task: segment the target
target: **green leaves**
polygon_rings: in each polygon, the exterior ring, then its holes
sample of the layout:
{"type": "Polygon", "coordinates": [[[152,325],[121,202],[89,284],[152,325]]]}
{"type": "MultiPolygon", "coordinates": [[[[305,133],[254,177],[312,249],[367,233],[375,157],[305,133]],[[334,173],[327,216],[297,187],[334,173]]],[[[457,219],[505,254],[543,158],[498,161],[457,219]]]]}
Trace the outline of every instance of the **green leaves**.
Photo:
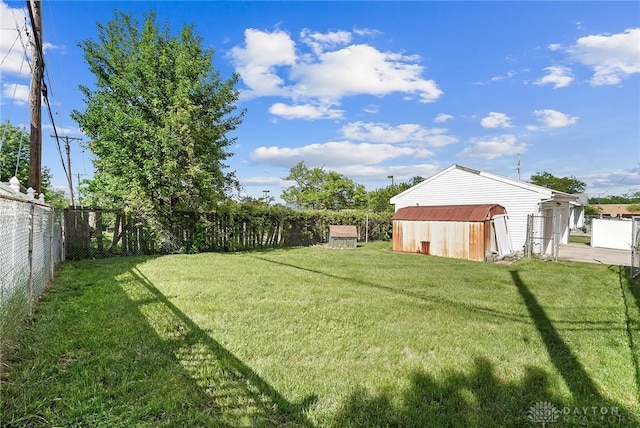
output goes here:
{"type": "Polygon", "coordinates": [[[90,70],[96,76],[95,89],[81,88],[85,96],[86,108],[83,112],[74,111],[73,116],[91,139],[88,146],[95,156],[96,177],[88,187],[94,200],[123,206],[130,211],[141,211],[167,226],[174,211],[202,211],[211,209],[227,197],[227,189],[235,184],[233,173],[226,172],[224,162],[231,154],[228,150],[235,140],[227,136],[241,124],[244,112],[235,113],[239,92],[235,89],[237,74],[224,81],[212,66],[213,50],[200,47],[202,40],[190,26],[185,26],[177,36],[172,34],[168,24],[158,27],[154,11],[149,13],[142,24],[122,12],[116,12],[114,20],[105,25],[98,25],[98,42],[87,40],[80,43],[90,70]]]}
{"type": "Polygon", "coordinates": [[[29,173],[29,160],[30,138],[28,133],[20,128],[7,124],[0,124],[0,181],[8,182],[15,174],[23,185],[27,185],[29,173]]]}
{"type": "Polygon", "coordinates": [[[363,185],[354,183],[350,178],[333,171],[327,171],[318,167],[310,169],[301,161],[290,169],[290,174],[284,179],[296,182],[295,184],[284,190],[280,198],[295,206],[306,209],[324,209],[335,210],[355,208],[366,206],[366,192],[363,185]]]}
{"type": "Polygon", "coordinates": [[[586,189],[586,184],[573,176],[565,177],[557,177],[546,171],[541,173],[537,173],[531,176],[530,181],[533,184],[570,194],[581,193],[586,189]]]}

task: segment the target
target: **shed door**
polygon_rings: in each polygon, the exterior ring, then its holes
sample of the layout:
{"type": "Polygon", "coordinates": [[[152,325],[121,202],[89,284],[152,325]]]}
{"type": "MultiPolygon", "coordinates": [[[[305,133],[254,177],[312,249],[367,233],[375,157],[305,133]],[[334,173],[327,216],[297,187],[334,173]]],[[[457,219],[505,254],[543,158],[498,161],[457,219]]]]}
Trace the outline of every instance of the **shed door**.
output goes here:
{"type": "Polygon", "coordinates": [[[512,246],[508,230],[507,219],[507,215],[496,215],[493,219],[493,223],[495,232],[497,247],[499,255],[500,256],[513,252],[512,246]]]}

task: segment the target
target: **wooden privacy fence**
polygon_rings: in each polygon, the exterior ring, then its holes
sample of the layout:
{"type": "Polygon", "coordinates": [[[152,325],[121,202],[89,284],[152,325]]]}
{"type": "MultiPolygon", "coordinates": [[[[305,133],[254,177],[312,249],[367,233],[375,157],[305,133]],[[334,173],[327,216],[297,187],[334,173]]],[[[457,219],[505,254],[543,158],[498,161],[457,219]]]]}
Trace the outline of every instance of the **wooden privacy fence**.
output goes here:
{"type": "Polygon", "coordinates": [[[361,242],[365,240],[365,232],[370,240],[390,239],[391,216],[375,219],[364,217],[360,220],[348,215],[338,215],[334,213],[326,215],[316,212],[282,211],[277,213],[268,212],[200,213],[178,213],[174,215],[171,225],[160,231],[152,232],[143,216],[128,215],[118,211],[88,208],[70,208],[65,210],[65,253],[67,259],[103,258],[124,255],[217,251],[236,251],[265,248],[313,245],[327,241],[329,224],[357,224],[361,242]]]}

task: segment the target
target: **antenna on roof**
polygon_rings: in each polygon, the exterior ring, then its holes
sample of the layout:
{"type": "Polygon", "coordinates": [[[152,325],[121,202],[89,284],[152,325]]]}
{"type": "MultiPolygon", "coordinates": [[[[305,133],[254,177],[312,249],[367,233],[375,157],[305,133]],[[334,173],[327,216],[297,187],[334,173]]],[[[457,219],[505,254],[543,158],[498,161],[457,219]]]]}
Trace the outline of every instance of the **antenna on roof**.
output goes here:
{"type": "Polygon", "coordinates": [[[520,182],[521,179],[521,168],[520,159],[520,155],[518,152],[517,157],[518,157],[517,164],[517,177],[520,182]]]}

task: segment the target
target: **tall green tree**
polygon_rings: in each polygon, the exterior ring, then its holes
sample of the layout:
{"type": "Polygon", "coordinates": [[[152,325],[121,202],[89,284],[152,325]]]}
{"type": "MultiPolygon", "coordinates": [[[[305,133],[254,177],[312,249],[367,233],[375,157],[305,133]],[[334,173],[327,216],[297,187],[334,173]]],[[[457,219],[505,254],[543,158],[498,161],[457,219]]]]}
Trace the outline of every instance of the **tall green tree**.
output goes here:
{"type": "Polygon", "coordinates": [[[302,160],[290,169],[289,175],[283,179],[294,182],[294,184],[282,192],[281,197],[284,201],[298,208],[307,209],[321,209],[336,210],[366,207],[366,191],[363,185],[357,184],[347,177],[334,171],[325,171],[322,167],[308,168],[302,160]]]}
{"type": "MultiPolygon", "coordinates": [[[[15,175],[22,185],[27,185],[29,176],[30,150],[30,135],[26,131],[19,127],[14,126],[8,123],[0,124],[0,181],[7,182],[15,175]]],[[[54,189],[52,183],[53,176],[49,168],[45,166],[41,172],[41,188],[46,202],[58,209],[62,209],[68,206],[68,201],[65,196],[63,190],[54,189]]]]}
{"type": "Polygon", "coordinates": [[[160,27],[156,24],[156,14],[152,11],[147,14],[141,25],[129,15],[120,12],[106,25],[98,24],[97,41],[85,40],[80,43],[85,59],[96,79],[95,88],[80,86],[86,105],[85,111],[74,111],[72,115],[90,139],[88,147],[95,156],[95,178],[86,186],[94,200],[109,207],[118,206],[130,211],[142,212],[160,227],[169,225],[176,211],[195,211],[210,210],[227,197],[228,193],[237,183],[233,172],[226,172],[225,160],[232,155],[229,150],[235,139],[228,135],[241,124],[244,111],[235,112],[239,94],[235,87],[239,76],[235,74],[225,81],[213,67],[213,49],[201,47],[202,39],[191,26],[185,25],[178,35],[172,35],[168,23],[160,27]]]}
{"type": "Polygon", "coordinates": [[[586,184],[578,179],[574,176],[562,177],[557,177],[547,171],[541,172],[543,173],[538,172],[530,177],[530,182],[540,186],[570,194],[581,193],[586,189],[586,184]]]}

